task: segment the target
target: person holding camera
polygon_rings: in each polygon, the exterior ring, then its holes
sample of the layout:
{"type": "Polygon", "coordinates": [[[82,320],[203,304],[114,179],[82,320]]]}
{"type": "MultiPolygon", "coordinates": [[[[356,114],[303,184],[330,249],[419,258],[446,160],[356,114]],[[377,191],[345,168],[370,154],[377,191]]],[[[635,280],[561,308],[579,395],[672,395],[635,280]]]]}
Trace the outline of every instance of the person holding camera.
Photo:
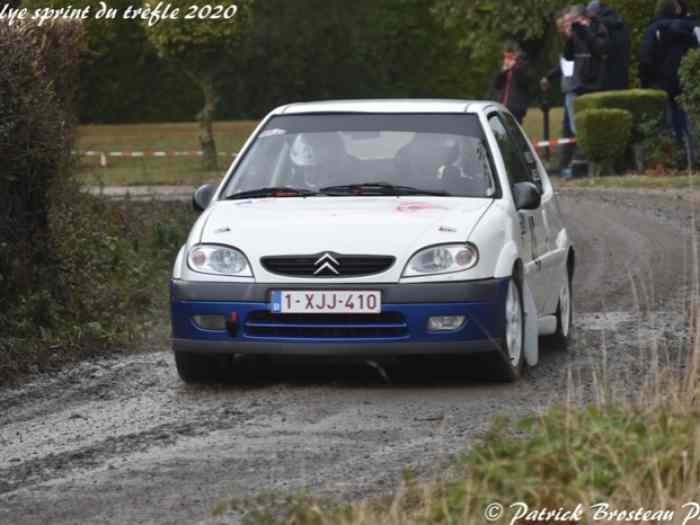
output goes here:
{"type": "MultiPolygon", "coordinates": [[[[558,64],[547,73],[540,81],[540,88],[545,94],[551,90],[552,84],[556,81],[560,82],[561,91],[564,96],[564,105],[561,138],[566,139],[571,139],[575,137],[575,127],[573,101],[575,97],[573,82],[574,63],[561,56],[558,64]]],[[[562,176],[567,176],[571,173],[570,168],[576,148],[575,144],[565,143],[558,148],[559,154],[559,171],[562,176]]],[[[563,38],[567,38],[564,30],[567,25],[567,17],[569,13],[569,8],[565,8],[559,12],[556,18],[557,31],[563,38]]]]}
{"type": "Polygon", "coordinates": [[[530,88],[532,81],[529,64],[525,53],[517,42],[507,42],[504,47],[503,58],[500,70],[493,80],[490,98],[498,101],[506,106],[520,124],[522,124],[531,100],[531,93],[530,88]]]}
{"type": "Polygon", "coordinates": [[[564,55],[565,59],[575,62],[572,80],[572,91],[577,96],[602,90],[606,85],[607,63],[610,46],[610,37],[605,25],[597,20],[590,17],[585,7],[581,5],[576,5],[571,8],[563,23],[563,31],[567,39],[565,44],[564,55]]]}

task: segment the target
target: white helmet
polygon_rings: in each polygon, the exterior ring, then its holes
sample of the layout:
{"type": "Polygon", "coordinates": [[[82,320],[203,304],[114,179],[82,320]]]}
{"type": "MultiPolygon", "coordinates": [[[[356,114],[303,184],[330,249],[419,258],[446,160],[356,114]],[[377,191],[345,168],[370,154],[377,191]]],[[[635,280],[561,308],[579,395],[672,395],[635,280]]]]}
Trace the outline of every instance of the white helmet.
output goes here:
{"type": "Polygon", "coordinates": [[[290,157],[294,165],[306,167],[316,165],[316,158],[314,154],[314,150],[304,134],[299,134],[293,142],[290,153],[290,157]]]}
{"type": "Polygon", "coordinates": [[[338,133],[332,132],[319,133],[299,134],[293,142],[290,153],[290,158],[295,165],[302,167],[308,167],[331,163],[337,163],[345,149],[342,140],[338,133]]]}

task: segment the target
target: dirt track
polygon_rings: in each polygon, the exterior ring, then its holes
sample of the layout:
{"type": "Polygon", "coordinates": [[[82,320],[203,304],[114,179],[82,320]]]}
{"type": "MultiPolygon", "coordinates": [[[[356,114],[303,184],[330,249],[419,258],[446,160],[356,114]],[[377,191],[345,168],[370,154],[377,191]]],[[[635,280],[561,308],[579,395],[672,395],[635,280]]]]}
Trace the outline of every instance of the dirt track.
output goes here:
{"type": "Polygon", "coordinates": [[[622,394],[635,391],[650,363],[648,351],[655,346],[663,356],[676,357],[685,328],[685,291],[690,269],[690,203],[683,199],[627,193],[566,191],[560,200],[579,253],[576,279],[577,337],[569,352],[554,348],[544,350],[541,364],[517,385],[501,385],[479,382],[477,362],[438,364],[403,365],[386,369],[393,384],[386,384],[377,371],[365,365],[270,366],[241,386],[186,387],[178,380],[166,342],[144,353],[132,353],[90,362],[58,374],[41,377],[19,388],[0,390],[0,524],[44,524],[219,523],[209,513],[220,498],[255,494],[264,490],[294,491],[301,488],[345,498],[356,498],[391,490],[398,483],[403,467],[410,466],[421,476],[437,475],[453,455],[467,448],[497,414],[519,414],[564,400],[568,394],[580,400],[591,396],[591,369],[607,361],[605,381],[622,394]],[[567,389],[567,369],[576,385],[567,389]],[[455,376],[456,368],[472,377],[455,376]]]}

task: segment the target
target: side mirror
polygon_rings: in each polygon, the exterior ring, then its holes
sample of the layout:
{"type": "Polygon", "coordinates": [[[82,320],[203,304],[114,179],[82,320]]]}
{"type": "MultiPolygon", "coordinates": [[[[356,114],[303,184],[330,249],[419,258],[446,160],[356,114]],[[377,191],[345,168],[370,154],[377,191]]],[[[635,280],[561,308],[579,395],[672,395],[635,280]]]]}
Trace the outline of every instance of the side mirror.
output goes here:
{"type": "Polygon", "coordinates": [[[537,209],[540,205],[542,196],[538,187],[533,182],[521,182],[514,185],[512,190],[515,204],[517,210],[532,210],[537,209]]]}
{"type": "Polygon", "coordinates": [[[211,184],[207,184],[200,187],[194,192],[192,200],[192,204],[195,211],[200,212],[204,211],[208,207],[211,202],[216,190],[216,186],[211,184]]]}

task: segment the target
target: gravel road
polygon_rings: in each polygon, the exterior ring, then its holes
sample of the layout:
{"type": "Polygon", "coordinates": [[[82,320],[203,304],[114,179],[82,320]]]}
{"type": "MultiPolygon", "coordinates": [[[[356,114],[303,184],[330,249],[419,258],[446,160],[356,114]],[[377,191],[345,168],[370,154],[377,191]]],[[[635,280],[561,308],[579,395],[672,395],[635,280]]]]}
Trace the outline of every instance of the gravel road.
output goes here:
{"type": "Polygon", "coordinates": [[[250,379],[242,384],[193,387],[180,383],[165,339],[156,347],[86,362],[69,370],[36,378],[21,386],[0,390],[0,524],[44,524],[221,523],[210,515],[212,507],[224,497],[252,495],[264,490],[294,491],[301,488],[349,499],[390,491],[396,486],[406,465],[422,477],[437,476],[448,462],[487,429],[495,414],[520,415],[567,400],[586,401],[602,383],[621,395],[636,392],[658,356],[674,364],[686,330],[687,281],[691,271],[691,201],[674,196],[571,190],[562,193],[561,204],[578,250],[578,269],[575,280],[577,338],[569,350],[545,348],[540,365],[514,386],[480,382],[476,361],[410,363],[386,368],[389,383],[374,368],[361,364],[270,364],[262,371],[249,370],[250,379]]]}

